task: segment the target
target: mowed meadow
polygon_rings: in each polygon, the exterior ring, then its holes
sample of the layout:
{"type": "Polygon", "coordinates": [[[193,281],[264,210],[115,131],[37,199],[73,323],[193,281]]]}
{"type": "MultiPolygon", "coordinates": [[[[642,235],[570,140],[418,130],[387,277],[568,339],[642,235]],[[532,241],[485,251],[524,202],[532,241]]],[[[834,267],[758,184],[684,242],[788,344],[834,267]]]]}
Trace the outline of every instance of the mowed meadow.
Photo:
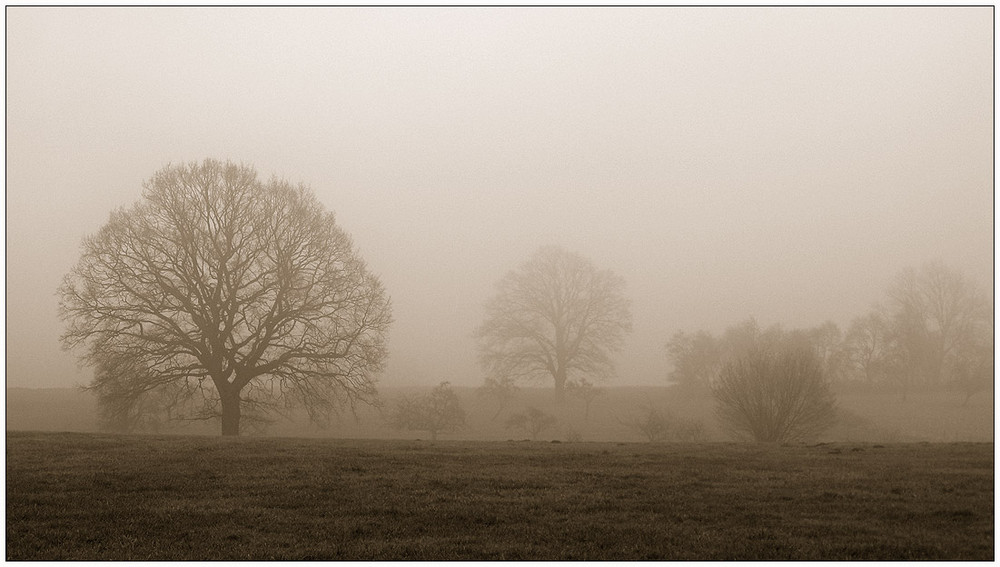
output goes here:
{"type": "Polygon", "coordinates": [[[7,560],[299,560],[320,559],[363,560],[528,559],[532,560],[753,559],[896,559],[986,560],[994,558],[993,449],[992,443],[902,444],[846,443],[775,445],[723,443],[663,443],[371,440],[125,435],[78,433],[8,432],[6,440],[7,560]]]}

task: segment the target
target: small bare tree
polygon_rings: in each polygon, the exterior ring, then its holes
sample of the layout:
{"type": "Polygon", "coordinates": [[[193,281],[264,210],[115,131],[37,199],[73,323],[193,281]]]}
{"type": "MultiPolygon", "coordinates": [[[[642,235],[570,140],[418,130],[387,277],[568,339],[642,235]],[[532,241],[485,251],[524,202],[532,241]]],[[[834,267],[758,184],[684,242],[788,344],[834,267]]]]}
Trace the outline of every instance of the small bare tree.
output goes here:
{"type": "Polygon", "coordinates": [[[614,372],[612,354],[622,346],[625,334],[632,330],[629,303],[623,294],[624,280],[608,270],[599,270],[583,257],[556,247],[543,247],[516,271],[511,271],[497,283],[497,295],[488,302],[486,320],[477,332],[480,349],[480,361],[488,376],[497,379],[553,379],[557,404],[563,401],[567,381],[579,374],[601,377],[611,376],[614,372]]]}
{"type": "Polygon", "coordinates": [[[445,381],[434,388],[430,394],[418,397],[405,397],[398,403],[390,420],[392,426],[396,429],[414,431],[426,431],[431,434],[432,440],[436,440],[439,433],[457,431],[466,425],[466,414],[449,382],[445,381]]]}
{"type": "Polygon", "coordinates": [[[736,437],[749,437],[759,442],[783,442],[812,437],[822,432],[834,424],[836,413],[834,398],[815,353],[803,348],[777,348],[757,347],[732,360],[724,366],[712,391],[717,402],[716,413],[723,426],[736,437]]]}
{"type": "Polygon", "coordinates": [[[530,407],[524,412],[514,414],[509,417],[506,423],[506,429],[517,429],[526,432],[531,436],[532,440],[536,440],[541,433],[555,425],[558,419],[534,407],[530,407]]]}

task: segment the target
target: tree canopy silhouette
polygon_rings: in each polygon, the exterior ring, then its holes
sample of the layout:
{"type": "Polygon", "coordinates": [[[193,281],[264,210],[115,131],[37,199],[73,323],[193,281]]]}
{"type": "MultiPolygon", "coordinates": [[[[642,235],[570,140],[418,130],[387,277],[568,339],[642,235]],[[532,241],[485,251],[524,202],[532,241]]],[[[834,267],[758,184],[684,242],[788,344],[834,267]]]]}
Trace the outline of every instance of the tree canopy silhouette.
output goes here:
{"type": "Polygon", "coordinates": [[[92,386],[101,400],[121,414],[153,392],[169,390],[172,408],[188,407],[187,418],[221,418],[222,435],[239,435],[241,413],[261,416],[303,406],[314,421],[321,421],[348,404],[376,402],[375,378],[387,357],[386,336],[391,320],[390,301],[379,279],[369,272],[350,239],[308,189],[279,180],[260,181],[253,167],[208,160],[198,163],[165,167],[145,183],[141,201],[113,212],[106,226],[84,240],[82,255],[59,289],[61,318],[68,324],[62,340],[65,347],[80,350],[82,363],[97,368],[92,386]]]}
{"type": "Polygon", "coordinates": [[[543,247],[515,271],[510,272],[497,283],[497,293],[487,304],[487,319],[476,333],[480,343],[480,360],[489,377],[496,379],[549,378],[554,380],[556,399],[562,402],[567,381],[574,376],[604,378],[615,373],[611,355],[621,347],[625,334],[631,330],[631,317],[628,300],[623,297],[624,280],[608,270],[599,270],[583,257],[556,247],[543,247]]]}

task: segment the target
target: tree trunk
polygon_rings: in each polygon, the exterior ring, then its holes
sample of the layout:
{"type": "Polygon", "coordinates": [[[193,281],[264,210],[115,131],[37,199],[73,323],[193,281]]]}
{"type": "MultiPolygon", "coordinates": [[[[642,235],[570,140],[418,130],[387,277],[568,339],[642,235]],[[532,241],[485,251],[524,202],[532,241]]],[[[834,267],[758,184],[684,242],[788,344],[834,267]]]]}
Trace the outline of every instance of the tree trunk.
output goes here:
{"type": "Polygon", "coordinates": [[[555,401],[558,405],[562,405],[565,399],[565,386],[567,378],[565,368],[558,368],[554,376],[555,382],[555,401]]]}
{"type": "Polygon", "coordinates": [[[222,408],[222,436],[238,436],[241,413],[239,390],[234,387],[220,391],[220,396],[222,408]]]}

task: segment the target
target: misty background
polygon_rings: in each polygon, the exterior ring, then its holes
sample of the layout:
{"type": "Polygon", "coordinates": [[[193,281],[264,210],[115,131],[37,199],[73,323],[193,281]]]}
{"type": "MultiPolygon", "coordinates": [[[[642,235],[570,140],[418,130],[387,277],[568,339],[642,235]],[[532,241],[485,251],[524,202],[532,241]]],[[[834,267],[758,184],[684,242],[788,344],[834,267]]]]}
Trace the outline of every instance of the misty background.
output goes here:
{"type": "Polygon", "coordinates": [[[618,385],[664,384],[669,369],[663,344],[678,330],[717,332],[752,315],[764,326],[808,327],[830,320],[843,327],[873,306],[899,270],[938,258],[990,290],[993,284],[993,8],[7,8],[6,365],[8,387],[62,387],[89,382],[91,374],[60,348],[56,288],[79,257],[81,238],[98,231],[113,209],[139,200],[142,183],[166,164],[213,158],[252,164],[264,179],[272,175],[309,186],[343,226],[392,297],[394,318],[383,385],[480,384],[473,334],[496,281],[546,243],[565,247],[626,278],[634,329],[618,359],[618,385]]]}

